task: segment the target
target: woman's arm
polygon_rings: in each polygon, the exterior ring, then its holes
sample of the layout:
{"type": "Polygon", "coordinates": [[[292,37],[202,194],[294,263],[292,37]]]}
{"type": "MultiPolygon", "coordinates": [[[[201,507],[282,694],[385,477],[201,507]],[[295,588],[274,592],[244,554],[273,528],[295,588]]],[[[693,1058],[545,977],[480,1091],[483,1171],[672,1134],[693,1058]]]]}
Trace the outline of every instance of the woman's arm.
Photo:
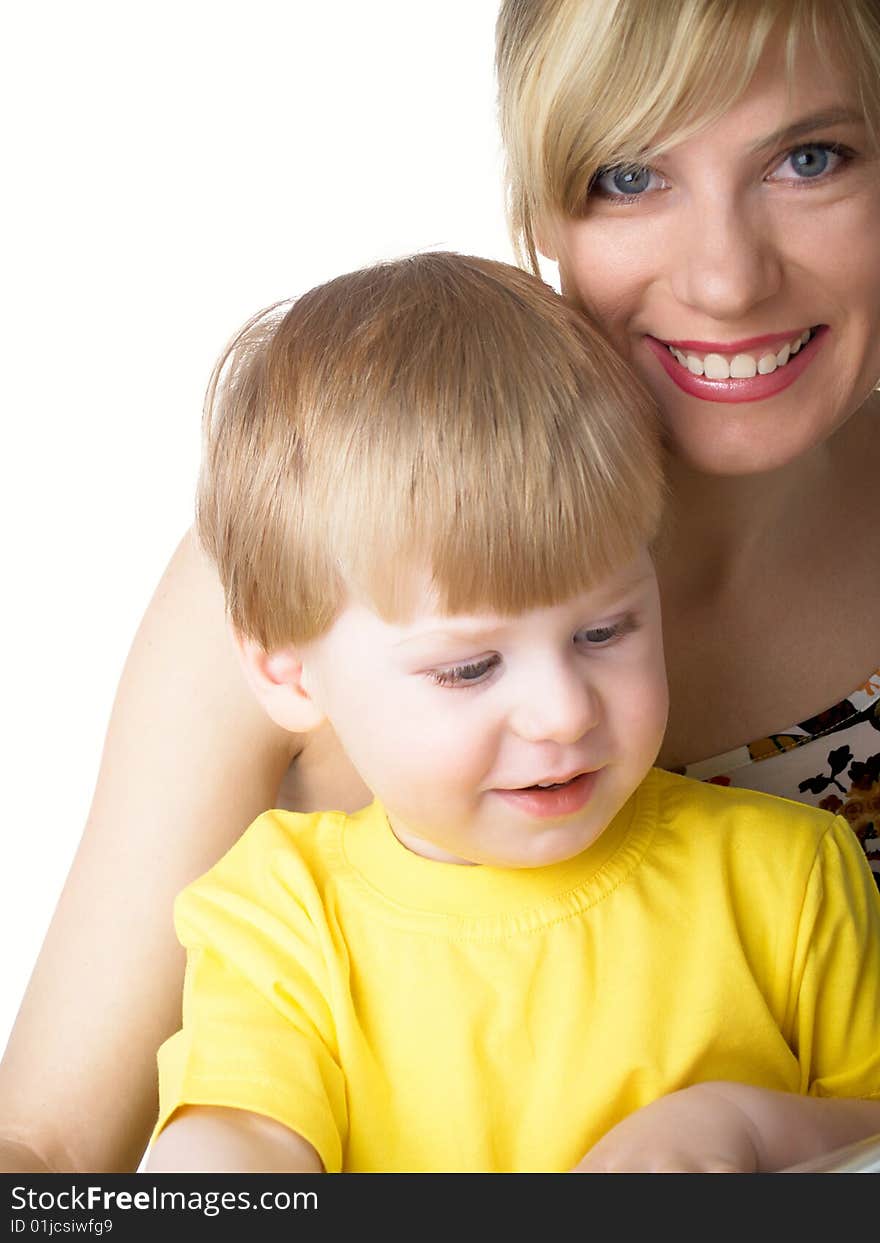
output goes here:
{"type": "Polygon", "coordinates": [[[0,1069],[0,1169],[122,1171],[137,1167],[157,1114],[156,1050],[179,1025],[184,953],[173,935],[172,904],[176,893],[228,849],[254,817],[274,803],[279,783],[297,749],[297,742],[264,716],[243,680],[226,626],[222,591],[214,570],[189,533],[175,552],[135,636],[112,711],[94,798],[80,845],[29,984],[0,1069]]]}
{"type": "Polygon", "coordinates": [[[662,1097],[629,1115],[599,1140],[576,1167],[574,1172],[776,1172],[869,1137],[880,1136],[880,1100],[822,1098],[764,1089],[740,1083],[721,1081],[696,1084],[662,1097]]]}
{"type": "Polygon", "coordinates": [[[147,1173],[186,1172],[295,1173],[323,1173],[323,1165],[313,1146],[287,1127],[271,1119],[243,1110],[199,1106],[180,1108],[152,1146],[146,1169],[147,1173]]]}

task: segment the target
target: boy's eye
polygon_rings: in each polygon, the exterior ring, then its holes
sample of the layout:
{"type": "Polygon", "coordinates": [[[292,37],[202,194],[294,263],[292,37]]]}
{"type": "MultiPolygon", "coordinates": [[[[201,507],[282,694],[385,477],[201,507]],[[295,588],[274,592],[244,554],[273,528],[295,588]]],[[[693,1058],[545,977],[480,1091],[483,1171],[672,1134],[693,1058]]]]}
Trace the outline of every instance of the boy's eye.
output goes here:
{"type": "Polygon", "coordinates": [[[577,632],[575,636],[575,642],[588,647],[606,646],[628,634],[638,627],[634,616],[628,615],[620,619],[603,625],[590,627],[577,632]]]}
{"type": "Polygon", "coordinates": [[[813,143],[800,146],[788,152],[782,161],[774,169],[770,179],[797,180],[802,181],[820,179],[837,171],[840,166],[851,158],[851,152],[839,144],[833,143],[813,143]]]}
{"type": "Polygon", "coordinates": [[[450,667],[446,669],[432,670],[427,675],[435,684],[446,687],[461,687],[482,682],[491,671],[498,664],[500,657],[492,656],[480,660],[450,667]]]}

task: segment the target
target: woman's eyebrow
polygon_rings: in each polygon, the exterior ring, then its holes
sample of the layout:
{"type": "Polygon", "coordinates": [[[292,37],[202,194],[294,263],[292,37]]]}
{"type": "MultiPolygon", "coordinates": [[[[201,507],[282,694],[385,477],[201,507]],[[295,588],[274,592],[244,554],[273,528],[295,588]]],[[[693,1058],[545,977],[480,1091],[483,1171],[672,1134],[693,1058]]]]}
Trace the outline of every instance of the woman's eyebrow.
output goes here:
{"type": "Polygon", "coordinates": [[[798,121],[781,127],[758,142],[752,149],[756,155],[768,150],[793,144],[799,139],[812,133],[838,124],[851,123],[864,123],[864,114],[849,107],[838,107],[814,113],[798,121]]]}

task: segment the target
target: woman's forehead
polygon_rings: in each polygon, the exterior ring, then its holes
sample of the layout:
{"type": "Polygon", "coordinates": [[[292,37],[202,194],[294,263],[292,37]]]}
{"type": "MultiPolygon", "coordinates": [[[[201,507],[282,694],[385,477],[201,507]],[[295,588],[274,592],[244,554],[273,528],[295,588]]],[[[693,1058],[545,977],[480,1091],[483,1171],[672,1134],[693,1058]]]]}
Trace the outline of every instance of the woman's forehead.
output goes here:
{"type": "Polygon", "coordinates": [[[784,31],[777,31],[768,39],[755,64],[737,78],[736,65],[731,66],[725,82],[701,72],[682,84],[677,98],[672,88],[651,108],[634,111],[632,116],[604,126],[600,134],[594,120],[587,116],[584,145],[564,162],[569,174],[548,187],[550,210],[576,215],[588,191],[590,180],[600,168],[622,163],[649,163],[670,153],[698,153],[714,142],[721,142],[724,156],[733,159],[773,154],[841,126],[872,128],[856,73],[840,54],[832,55],[810,36],[789,40],[784,31]]]}
{"type": "Polygon", "coordinates": [[[728,131],[733,127],[740,131],[744,146],[759,153],[764,150],[771,154],[781,147],[814,135],[817,131],[839,126],[864,125],[866,118],[855,75],[843,61],[819,50],[812,41],[803,41],[790,52],[781,36],[767,45],[750,79],[741,91],[718,103],[710,114],[692,106],[682,114],[677,125],[669,125],[652,135],[631,135],[639,153],[661,153],[702,132],[724,127],[728,131]]]}
{"type": "Polygon", "coordinates": [[[507,156],[508,204],[515,242],[536,266],[535,230],[542,219],[579,214],[599,169],[621,162],[644,163],[712,126],[761,90],[775,89],[778,115],[773,124],[753,121],[756,142],[806,108],[817,110],[817,88],[823,89],[823,108],[844,106],[862,113],[871,143],[880,135],[880,11],[875,0],[848,0],[845,5],[819,0],[673,0],[649,5],[637,0],[506,0],[498,26],[498,54],[500,115],[507,156]]]}

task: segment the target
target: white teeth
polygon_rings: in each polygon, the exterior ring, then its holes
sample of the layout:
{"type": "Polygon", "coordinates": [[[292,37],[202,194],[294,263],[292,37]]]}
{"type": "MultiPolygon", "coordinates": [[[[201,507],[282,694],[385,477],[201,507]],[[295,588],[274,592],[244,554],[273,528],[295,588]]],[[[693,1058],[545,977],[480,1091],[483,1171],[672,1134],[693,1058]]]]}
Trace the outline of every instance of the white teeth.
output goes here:
{"type": "Polygon", "coordinates": [[[730,366],[727,361],[721,354],[711,353],[704,358],[703,368],[704,374],[707,379],[716,380],[726,380],[730,378],[730,366]]]}
{"type": "Polygon", "coordinates": [[[777,368],[785,366],[811,338],[812,330],[807,329],[792,341],[785,343],[777,353],[768,352],[758,357],[745,353],[736,354],[728,360],[724,355],[713,352],[702,357],[693,353],[685,353],[673,346],[667,347],[678,363],[692,374],[716,381],[731,379],[751,379],[757,374],[766,375],[772,374],[777,368]]]}
{"type": "Polygon", "coordinates": [[[757,364],[754,358],[747,354],[737,354],[732,360],[730,366],[730,378],[746,379],[753,378],[757,372],[757,364]]]}

